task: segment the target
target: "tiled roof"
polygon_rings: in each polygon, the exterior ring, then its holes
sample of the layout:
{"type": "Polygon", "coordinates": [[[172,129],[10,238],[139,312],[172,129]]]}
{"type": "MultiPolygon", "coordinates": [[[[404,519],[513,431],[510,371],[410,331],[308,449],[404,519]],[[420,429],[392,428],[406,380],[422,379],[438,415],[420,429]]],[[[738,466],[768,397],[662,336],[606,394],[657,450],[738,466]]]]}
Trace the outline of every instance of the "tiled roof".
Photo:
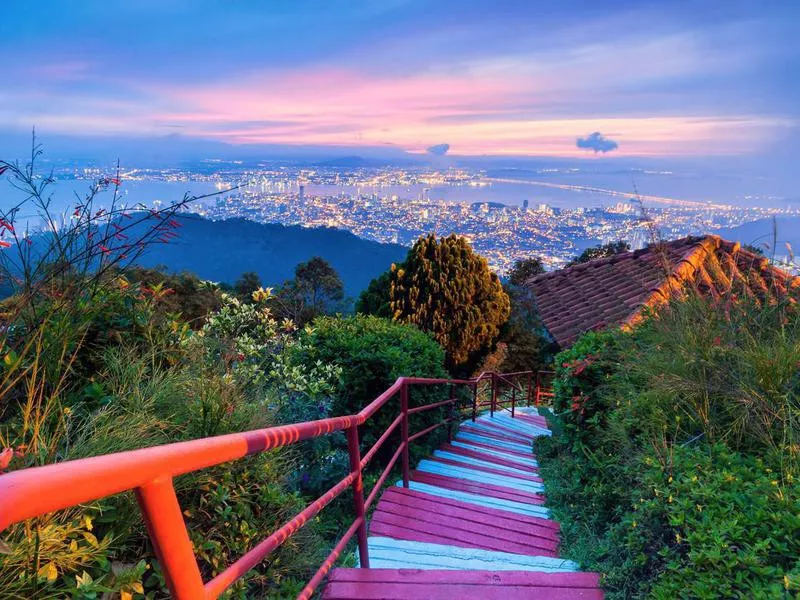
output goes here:
{"type": "Polygon", "coordinates": [[[581,333],[614,325],[630,326],[640,319],[643,307],[661,304],[677,291],[691,284],[701,292],[717,297],[728,290],[733,280],[743,281],[748,289],[758,292],[770,289],[783,294],[788,288],[800,288],[800,280],[771,265],[766,258],[741,248],[739,244],[723,240],[717,236],[710,235],[703,237],[690,237],[650,246],[644,249],[595,260],[534,277],[525,284],[533,291],[541,320],[560,347],[569,346],[581,333]]]}

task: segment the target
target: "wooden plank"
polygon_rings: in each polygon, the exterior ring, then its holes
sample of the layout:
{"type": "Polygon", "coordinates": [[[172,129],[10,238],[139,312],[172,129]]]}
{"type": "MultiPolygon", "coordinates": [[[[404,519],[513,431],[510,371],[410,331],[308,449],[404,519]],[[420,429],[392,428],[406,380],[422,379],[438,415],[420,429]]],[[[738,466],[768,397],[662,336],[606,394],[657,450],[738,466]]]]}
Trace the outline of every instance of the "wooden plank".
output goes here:
{"type": "Polygon", "coordinates": [[[540,427],[544,428],[548,428],[547,422],[545,417],[540,416],[526,415],[521,414],[516,417],[540,427]]]}
{"type": "Polygon", "coordinates": [[[533,475],[528,475],[520,474],[475,464],[471,463],[462,462],[443,457],[431,456],[428,460],[452,466],[468,468],[488,473],[505,476],[518,479],[525,481],[543,483],[543,478],[533,475]]]}
{"type": "Polygon", "coordinates": [[[449,508],[466,511],[486,519],[496,519],[514,523],[514,526],[534,526],[550,528],[557,532],[560,528],[558,522],[540,517],[530,516],[508,511],[471,504],[448,498],[436,496],[415,490],[407,489],[394,486],[386,490],[384,494],[390,497],[399,496],[405,498],[402,502],[419,502],[440,507],[444,510],[449,508]]]}
{"type": "Polygon", "coordinates": [[[514,462],[513,459],[506,459],[490,454],[481,452],[477,450],[471,450],[450,444],[444,444],[440,447],[444,451],[465,456],[514,468],[531,473],[537,473],[539,469],[519,462],[514,462]]]}
{"type": "Polygon", "coordinates": [[[415,520],[421,523],[433,523],[449,528],[455,532],[462,531],[481,534],[491,538],[516,542],[521,544],[554,549],[558,546],[559,540],[552,530],[541,528],[533,534],[516,530],[509,524],[496,522],[488,523],[447,515],[444,511],[432,513],[417,506],[413,507],[395,503],[383,499],[374,514],[384,513],[415,520]]]}
{"type": "Polygon", "coordinates": [[[460,431],[467,432],[472,434],[497,440],[503,442],[528,446],[532,445],[532,439],[527,439],[520,437],[507,435],[507,434],[500,432],[489,431],[488,425],[486,428],[472,426],[471,424],[466,424],[459,427],[460,431]]]}
{"type": "Polygon", "coordinates": [[[499,451],[509,455],[509,457],[517,456],[528,459],[535,459],[535,456],[532,451],[529,453],[513,450],[469,439],[463,438],[462,436],[456,435],[454,439],[465,444],[496,451],[499,451]]]}
{"type": "Polygon", "coordinates": [[[456,519],[461,524],[459,528],[472,526],[474,524],[495,527],[499,531],[510,531],[523,536],[535,536],[555,541],[559,541],[558,529],[547,524],[522,522],[516,519],[506,519],[502,517],[489,516],[483,513],[477,513],[466,508],[462,508],[418,498],[396,494],[384,495],[377,508],[381,509],[381,503],[387,503],[393,505],[386,508],[391,512],[396,512],[398,507],[404,507],[409,510],[425,512],[447,519],[456,519]]]}
{"type": "Polygon", "coordinates": [[[492,600],[602,600],[604,596],[602,590],[548,587],[475,585],[452,583],[427,583],[423,584],[403,583],[338,582],[329,584],[322,597],[327,600],[462,600],[469,599],[492,600]]]}
{"type": "Polygon", "coordinates": [[[338,568],[331,573],[329,581],[374,582],[407,582],[412,581],[422,583],[460,583],[472,585],[523,585],[548,587],[581,588],[591,589],[599,587],[599,574],[590,572],[549,573],[534,571],[472,571],[409,569],[378,569],[338,568]]]}
{"type": "Polygon", "coordinates": [[[475,548],[528,556],[541,556],[558,557],[556,549],[544,548],[538,548],[509,541],[505,541],[476,534],[470,534],[462,530],[457,532],[447,528],[429,523],[425,523],[385,513],[374,513],[370,523],[370,534],[402,540],[435,543],[464,548],[475,548]]]}
{"type": "Polygon", "coordinates": [[[495,429],[498,433],[505,434],[524,440],[527,443],[532,443],[536,436],[532,433],[528,434],[521,431],[510,428],[495,422],[489,419],[485,420],[479,420],[478,423],[495,429]]]}
{"type": "Polygon", "coordinates": [[[460,479],[434,474],[415,471],[411,473],[411,480],[469,493],[510,500],[524,504],[537,505],[546,504],[544,495],[524,492],[483,483],[469,482],[460,479]]]}
{"type": "Polygon", "coordinates": [[[553,556],[558,547],[558,540],[537,536],[527,535],[514,531],[472,521],[461,521],[408,508],[390,504],[383,506],[373,514],[372,522],[388,524],[433,534],[439,532],[441,527],[446,531],[442,535],[450,539],[459,540],[465,548],[477,548],[476,544],[486,544],[485,549],[534,556],[542,556],[542,550],[548,551],[547,556],[553,556]],[[510,544],[515,544],[514,548],[510,544]]]}
{"type": "Polygon", "coordinates": [[[483,472],[468,465],[461,464],[457,466],[446,465],[429,459],[424,459],[417,465],[416,472],[459,479],[471,484],[490,485],[526,493],[539,494],[544,492],[544,483],[523,480],[507,476],[483,472]]]}

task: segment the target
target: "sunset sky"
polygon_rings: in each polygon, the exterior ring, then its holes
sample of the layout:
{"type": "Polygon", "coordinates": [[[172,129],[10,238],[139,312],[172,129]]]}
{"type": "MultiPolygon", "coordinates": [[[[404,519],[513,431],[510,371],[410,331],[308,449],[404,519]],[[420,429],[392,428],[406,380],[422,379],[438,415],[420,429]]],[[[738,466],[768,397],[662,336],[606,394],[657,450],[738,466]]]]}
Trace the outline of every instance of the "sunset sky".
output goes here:
{"type": "Polygon", "coordinates": [[[799,2],[610,2],[460,1],[399,0],[298,2],[224,2],[83,0],[79,2],[14,2],[4,5],[0,19],[0,134],[17,134],[35,127],[44,134],[72,137],[119,136],[150,139],[177,134],[182,138],[214,140],[234,144],[277,144],[391,148],[414,153],[447,142],[455,155],[582,156],[593,152],[576,146],[576,139],[597,132],[618,143],[617,156],[761,155],[794,142],[800,120],[800,43],[796,29],[800,13],[799,2]]]}

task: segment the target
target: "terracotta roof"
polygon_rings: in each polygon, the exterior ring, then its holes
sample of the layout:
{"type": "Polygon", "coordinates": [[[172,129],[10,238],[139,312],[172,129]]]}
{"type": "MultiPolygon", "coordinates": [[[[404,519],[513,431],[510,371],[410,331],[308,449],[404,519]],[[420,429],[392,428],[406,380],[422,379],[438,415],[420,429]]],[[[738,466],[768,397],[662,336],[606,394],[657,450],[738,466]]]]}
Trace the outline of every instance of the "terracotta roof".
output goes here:
{"type": "Polygon", "coordinates": [[[614,325],[631,326],[642,317],[642,308],[662,303],[690,284],[703,293],[717,297],[729,290],[733,280],[745,282],[746,288],[755,292],[771,290],[784,294],[789,288],[800,288],[800,279],[775,267],[764,257],[741,248],[739,244],[723,240],[717,236],[710,235],[703,237],[690,237],[650,246],[644,249],[595,260],[534,277],[525,284],[533,291],[541,320],[560,347],[569,346],[581,333],[614,325]]]}

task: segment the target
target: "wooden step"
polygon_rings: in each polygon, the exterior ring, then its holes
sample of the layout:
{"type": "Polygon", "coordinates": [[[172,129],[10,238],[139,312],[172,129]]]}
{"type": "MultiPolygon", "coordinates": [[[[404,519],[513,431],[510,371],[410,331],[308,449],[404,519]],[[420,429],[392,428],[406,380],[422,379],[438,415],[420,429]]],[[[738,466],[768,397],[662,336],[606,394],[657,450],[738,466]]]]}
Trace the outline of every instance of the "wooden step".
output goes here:
{"type": "Polygon", "coordinates": [[[329,600],[462,600],[470,599],[493,600],[602,600],[603,593],[599,586],[599,579],[596,573],[548,573],[517,571],[472,571],[393,569],[340,569],[333,570],[322,598],[329,600]]]}

